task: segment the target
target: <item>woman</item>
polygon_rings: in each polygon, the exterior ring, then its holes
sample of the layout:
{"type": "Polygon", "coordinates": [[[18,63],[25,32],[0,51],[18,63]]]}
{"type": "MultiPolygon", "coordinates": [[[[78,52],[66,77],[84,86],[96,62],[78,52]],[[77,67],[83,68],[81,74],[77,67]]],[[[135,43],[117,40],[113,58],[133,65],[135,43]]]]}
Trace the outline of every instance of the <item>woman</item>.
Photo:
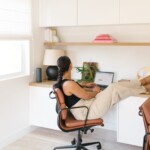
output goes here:
{"type": "MultiPolygon", "coordinates": [[[[103,117],[106,112],[115,104],[120,100],[121,100],[128,97],[128,96],[132,96],[137,95],[141,93],[150,92],[150,76],[147,77],[138,81],[131,81],[114,83],[107,87],[105,90],[101,91],[101,89],[93,83],[89,83],[85,85],[81,85],[71,79],[71,75],[72,65],[71,60],[66,56],[62,56],[57,60],[58,70],[58,78],[57,82],[55,86],[60,88],[64,94],[65,98],[65,102],[68,108],[82,106],[87,106],[89,109],[88,119],[95,119],[103,117]]],[[[87,112],[87,108],[80,108],[76,109],[72,109],[71,111],[74,116],[77,120],[85,120],[87,112]]]]}

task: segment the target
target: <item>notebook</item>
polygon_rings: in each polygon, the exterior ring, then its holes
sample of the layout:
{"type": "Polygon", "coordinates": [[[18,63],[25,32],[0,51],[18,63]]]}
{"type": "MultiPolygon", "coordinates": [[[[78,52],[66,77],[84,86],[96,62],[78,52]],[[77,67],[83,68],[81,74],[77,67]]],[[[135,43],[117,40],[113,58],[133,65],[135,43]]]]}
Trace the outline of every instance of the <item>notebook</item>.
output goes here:
{"type": "Polygon", "coordinates": [[[97,72],[96,72],[94,80],[94,84],[95,83],[103,90],[109,86],[113,81],[114,77],[114,72],[105,72],[99,71],[97,72]]]}

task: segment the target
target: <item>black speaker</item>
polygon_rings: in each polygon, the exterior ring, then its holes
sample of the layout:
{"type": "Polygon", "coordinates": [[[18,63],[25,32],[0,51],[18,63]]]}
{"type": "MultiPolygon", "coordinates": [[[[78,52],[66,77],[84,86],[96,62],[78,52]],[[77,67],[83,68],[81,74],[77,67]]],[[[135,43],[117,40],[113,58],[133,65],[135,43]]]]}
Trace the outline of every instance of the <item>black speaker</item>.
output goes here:
{"type": "Polygon", "coordinates": [[[36,82],[42,82],[42,68],[36,68],[36,82]]]}

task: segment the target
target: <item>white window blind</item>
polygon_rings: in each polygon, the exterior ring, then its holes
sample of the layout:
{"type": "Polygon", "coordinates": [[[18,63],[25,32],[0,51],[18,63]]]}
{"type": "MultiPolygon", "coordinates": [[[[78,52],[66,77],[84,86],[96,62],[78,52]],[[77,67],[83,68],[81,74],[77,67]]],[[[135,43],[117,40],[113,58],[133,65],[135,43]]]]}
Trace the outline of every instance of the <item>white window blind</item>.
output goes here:
{"type": "Polygon", "coordinates": [[[30,65],[30,49],[31,27],[31,1],[33,0],[0,0],[0,80],[4,80],[10,78],[15,78],[17,77],[29,75],[30,65]]]}
{"type": "Polygon", "coordinates": [[[7,35],[5,34],[12,35],[30,35],[31,33],[31,0],[0,0],[0,34],[2,34],[7,35]]]}

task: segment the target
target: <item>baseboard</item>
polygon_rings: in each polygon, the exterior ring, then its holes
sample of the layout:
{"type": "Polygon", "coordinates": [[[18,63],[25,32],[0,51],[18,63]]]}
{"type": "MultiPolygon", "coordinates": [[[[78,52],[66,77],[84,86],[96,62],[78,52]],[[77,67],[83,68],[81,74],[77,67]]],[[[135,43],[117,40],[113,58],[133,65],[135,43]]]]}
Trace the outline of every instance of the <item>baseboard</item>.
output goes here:
{"type": "Polygon", "coordinates": [[[38,127],[31,126],[27,126],[23,128],[16,131],[12,133],[10,134],[12,135],[10,135],[4,139],[0,141],[0,149],[1,149],[10,144],[14,142],[25,135],[31,132],[37,128],[38,127]]]}

